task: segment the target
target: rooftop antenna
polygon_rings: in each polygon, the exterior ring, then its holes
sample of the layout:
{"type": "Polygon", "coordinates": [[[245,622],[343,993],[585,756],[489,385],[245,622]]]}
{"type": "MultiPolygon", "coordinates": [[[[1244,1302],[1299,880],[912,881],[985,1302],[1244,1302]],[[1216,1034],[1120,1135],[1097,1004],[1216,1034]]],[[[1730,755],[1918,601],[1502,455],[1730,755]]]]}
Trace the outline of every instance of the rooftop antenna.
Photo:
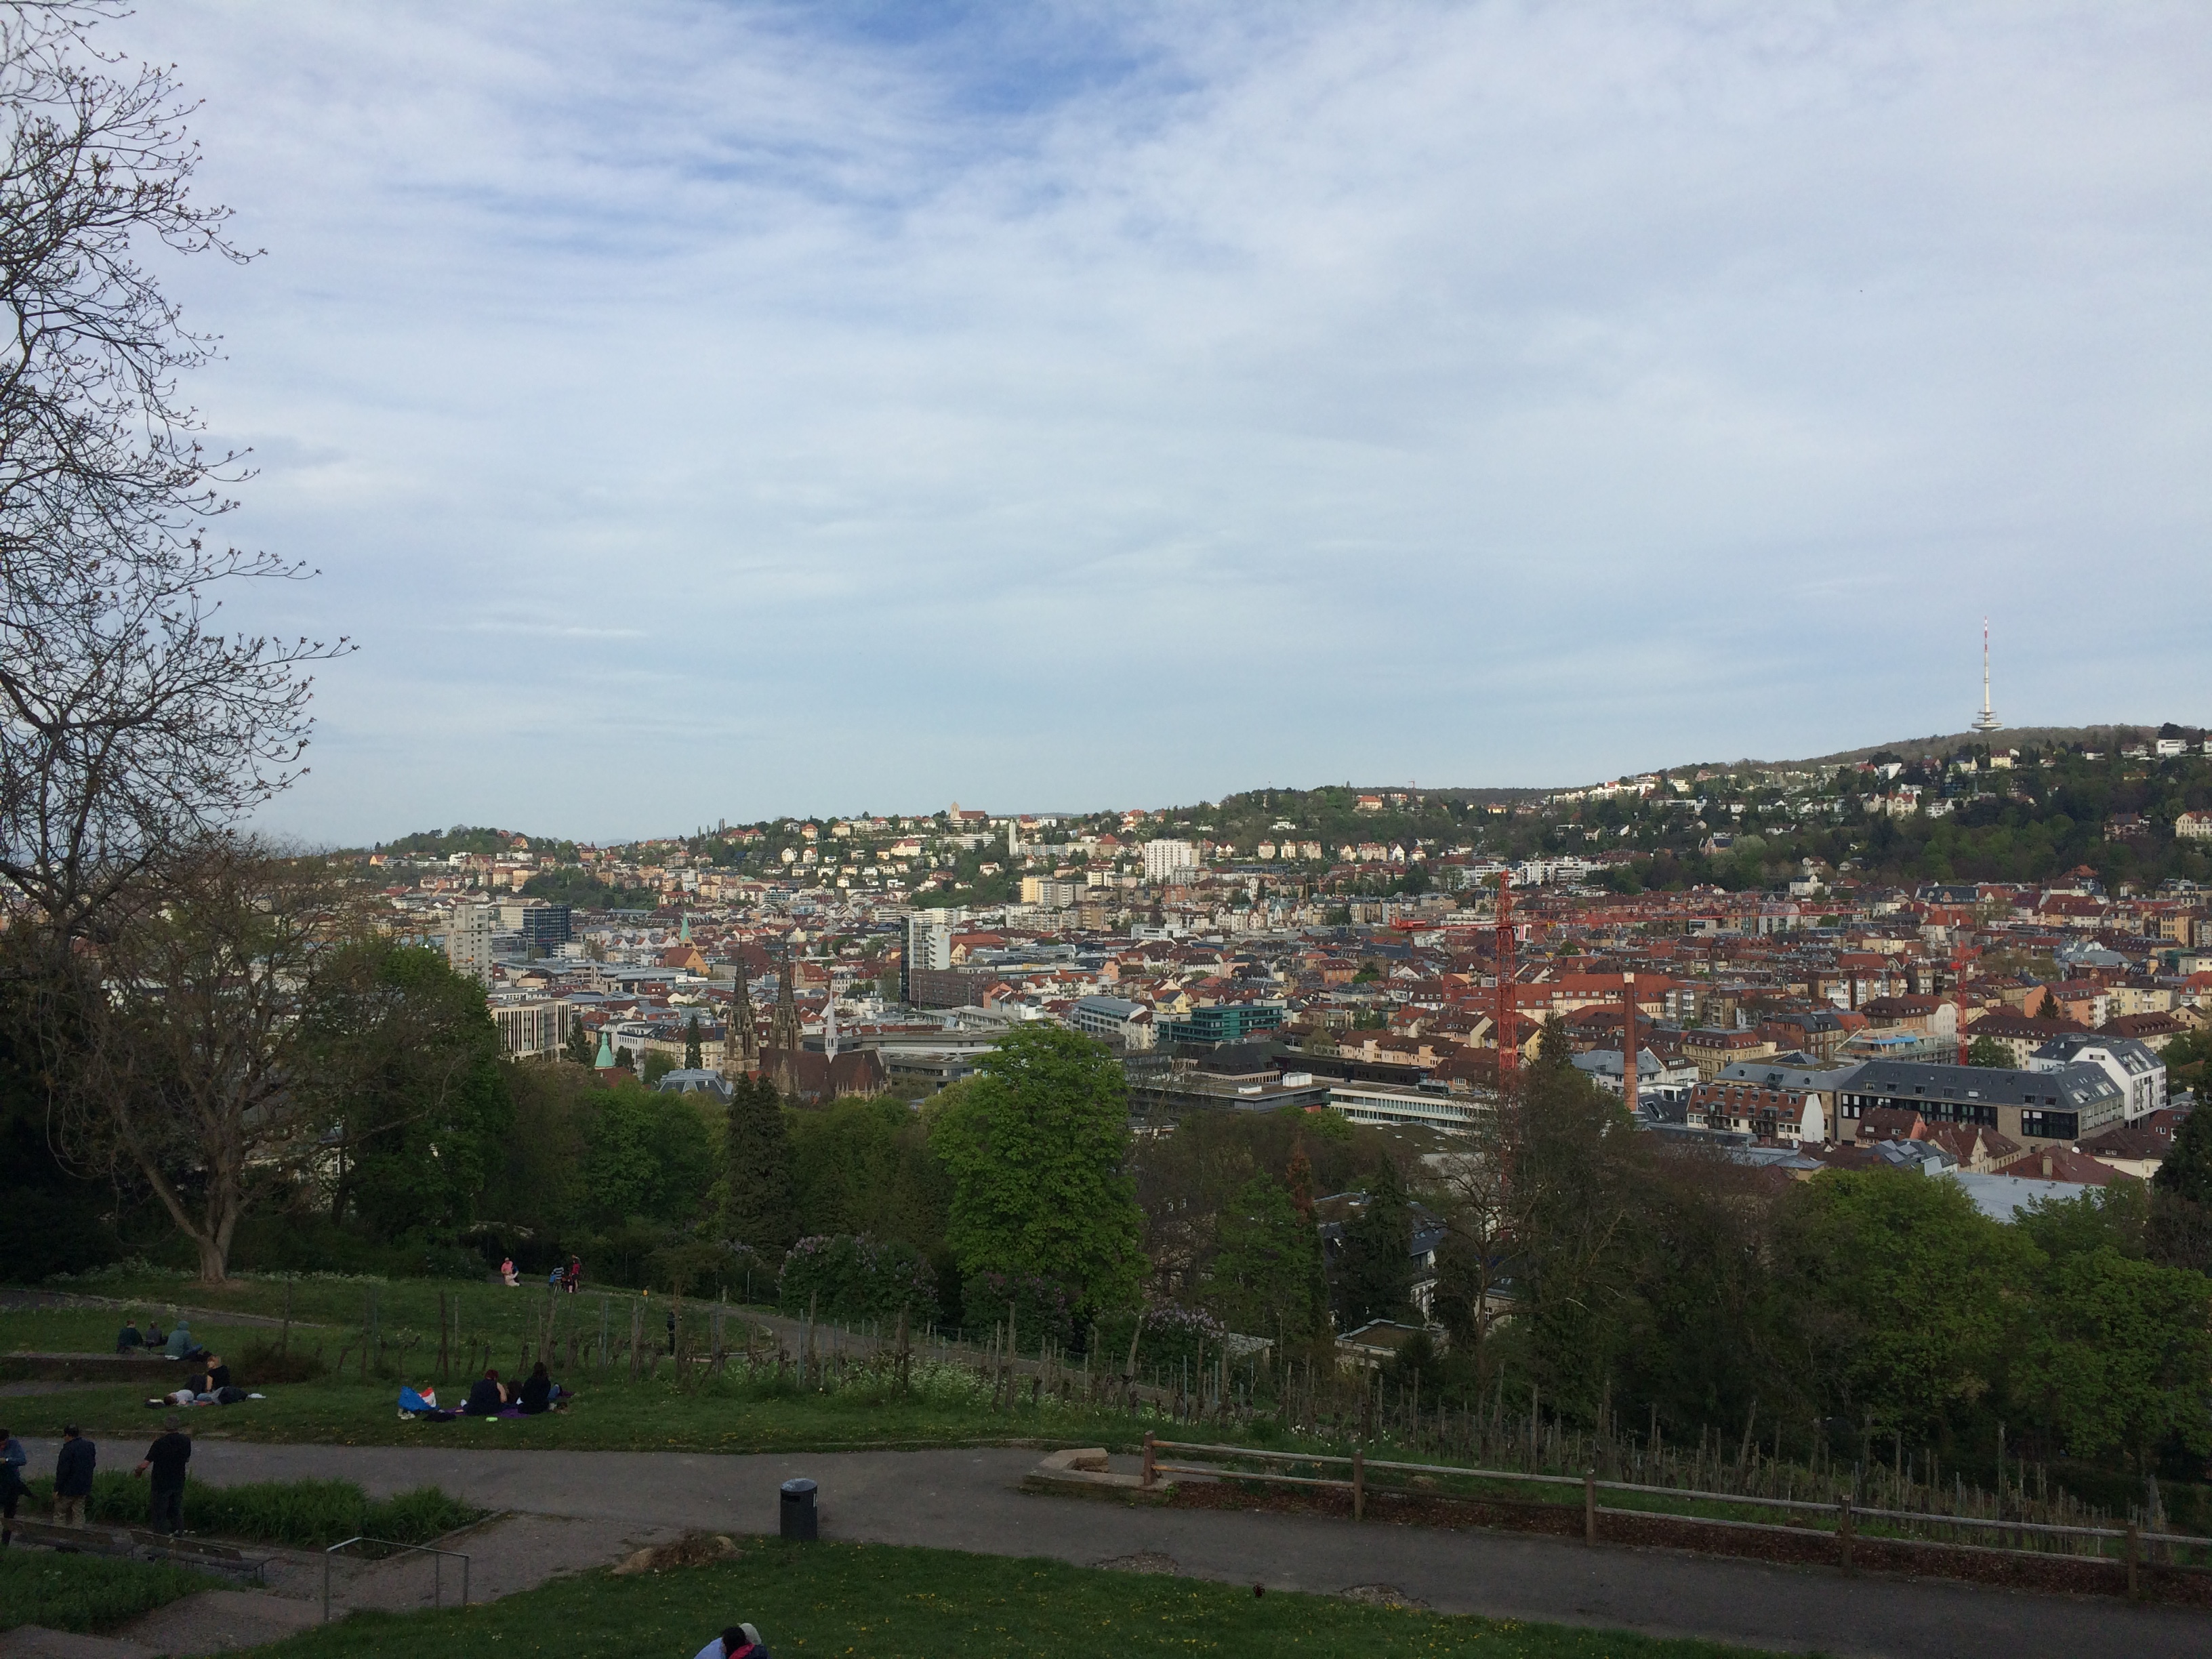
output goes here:
{"type": "Polygon", "coordinates": [[[1984,628],[1984,696],[1980,713],[1973,723],[1973,730],[1986,733],[1992,733],[2002,730],[2002,722],[1995,716],[1991,707],[1990,678],[1990,636],[1988,619],[1985,615],[1984,628]]]}

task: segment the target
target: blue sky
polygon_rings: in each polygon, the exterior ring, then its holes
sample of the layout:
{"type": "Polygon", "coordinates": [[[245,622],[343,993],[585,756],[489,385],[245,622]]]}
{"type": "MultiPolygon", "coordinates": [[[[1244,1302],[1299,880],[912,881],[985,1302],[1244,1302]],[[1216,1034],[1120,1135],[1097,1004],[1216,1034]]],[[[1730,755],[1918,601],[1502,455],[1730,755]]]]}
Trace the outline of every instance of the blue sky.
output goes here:
{"type": "Polygon", "coordinates": [[[229,355],[192,387],[217,441],[255,450],[238,537],[319,565],[319,581],[236,596],[240,622],[359,641],[319,678],[313,774],[266,815],[271,829],[347,842],[461,821],[613,837],[788,812],[1164,804],[1272,782],[1565,783],[1683,759],[1806,753],[1964,726],[1978,699],[1979,618],[1994,618],[1999,713],[2016,723],[2212,718],[2203,599],[2212,480],[2212,17],[2197,4],[1182,5],[167,5],[103,27],[108,45],[170,60],[200,96],[205,182],[266,257],[241,270],[186,264],[167,279],[229,355]]]}

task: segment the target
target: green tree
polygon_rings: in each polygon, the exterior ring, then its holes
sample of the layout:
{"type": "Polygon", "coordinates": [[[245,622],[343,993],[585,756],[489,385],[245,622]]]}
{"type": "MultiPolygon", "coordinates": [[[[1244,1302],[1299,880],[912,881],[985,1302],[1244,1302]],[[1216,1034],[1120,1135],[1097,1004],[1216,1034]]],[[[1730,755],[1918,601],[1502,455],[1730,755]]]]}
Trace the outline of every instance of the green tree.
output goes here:
{"type": "Polygon", "coordinates": [[[2202,1208],[2212,1208],[2212,1110],[2192,1111],[2177,1128],[2171,1147],[2152,1180],[2154,1187],[2202,1208]]]}
{"type": "Polygon", "coordinates": [[[2014,1376],[2015,1390],[2058,1433],[2074,1455],[2094,1459],[2122,1452],[2141,1474],[2149,1471],[2160,1444],[2171,1437],[2199,1457],[2212,1450],[2212,1424],[2204,1404],[2212,1393],[2212,1282],[2200,1273],[2130,1259],[2109,1245],[2056,1262],[2047,1275],[2014,1376]]]}
{"type": "Polygon", "coordinates": [[[1966,1063],[1973,1066],[1999,1069],[2014,1069],[2015,1062],[2010,1048],[1993,1037],[1979,1036],[1972,1039],[1967,1049],[1966,1063]]]}
{"type": "Polygon", "coordinates": [[[1958,1184],[1896,1170],[1827,1171],[1794,1193],[1784,1215],[1778,1267],[1798,1288],[1799,1326],[1808,1374],[1825,1378],[1832,1413],[1856,1423],[1869,1416],[1879,1428],[1923,1436],[1972,1414],[1993,1397],[2016,1342],[2040,1254],[2026,1233],[1984,1217],[1958,1184]]]}
{"type": "Polygon", "coordinates": [[[1347,1330],[1373,1319],[1400,1319],[1408,1314],[1413,1279],[1412,1247],[1413,1217],[1405,1189],[1394,1165],[1385,1159],[1369,1179],[1365,1205],[1344,1229],[1337,1286],[1342,1327],[1347,1330]]]}
{"type": "Polygon", "coordinates": [[[1145,1267],[1139,1244],[1141,1219],[1126,1165],[1128,1152],[1127,1109],[1122,1070],[1105,1046],[1072,1031],[1034,1023],[1017,1027],[978,1062],[977,1073],[960,1091],[940,1097],[929,1118],[931,1142],[952,1179],[946,1237],[964,1273],[992,1272],[1044,1277],[1070,1286],[1087,1310],[1102,1312],[1134,1304],[1145,1267]]]}
{"type": "Polygon", "coordinates": [[[687,1221],[696,1213],[715,1175],[712,1138],[690,1096],[654,1091],[627,1079],[603,1092],[589,1133],[586,1157],[586,1189],[592,1218],[604,1225],[638,1218],[665,1224],[687,1221]]]}
{"type": "Polygon", "coordinates": [[[728,1112],[723,1177],[725,1190],[722,1220],[729,1237],[771,1258],[781,1256],[799,1236],[799,1218],[793,1200],[792,1143],[781,1103],[775,1086],[764,1079],[740,1079],[735,1083],[728,1112]]]}
{"type": "Polygon", "coordinates": [[[648,1050],[645,1055],[642,1070],[642,1080],[647,1087],[653,1087],[670,1073],[678,1069],[677,1058],[661,1050],[648,1050]]]}
{"type": "Polygon", "coordinates": [[[476,1218],[475,1206],[513,1125],[507,1064],[481,986],[451,968],[442,953],[369,937],[344,943],[327,953],[301,1006],[299,1026],[309,1084],[336,1126],[331,1213],[339,1222],[353,1217],[387,1240],[414,1230],[449,1236],[476,1218]]]}
{"type": "Polygon", "coordinates": [[[703,1069],[703,1063],[699,1019],[696,1012],[688,1018],[685,1030],[685,1050],[684,1064],[685,1068],[695,1071],[703,1069]]]}
{"type": "Polygon", "coordinates": [[[1309,1342],[1325,1325],[1328,1308],[1312,1296],[1319,1252],[1317,1236],[1280,1182],[1261,1174],[1247,1182],[1218,1219],[1216,1251],[1200,1290],[1200,1299],[1234,1332],[1273,1337],[1286,1350],[1309,1342]]]}
{"type": "Polygon", "coordinates": [[[574,1019],[563,1046],[564,1057],[571,1061],[587,1067],[594,1064],[596,1054],[594,1041],[590,1030],[580,1019],[574,1019]]]}

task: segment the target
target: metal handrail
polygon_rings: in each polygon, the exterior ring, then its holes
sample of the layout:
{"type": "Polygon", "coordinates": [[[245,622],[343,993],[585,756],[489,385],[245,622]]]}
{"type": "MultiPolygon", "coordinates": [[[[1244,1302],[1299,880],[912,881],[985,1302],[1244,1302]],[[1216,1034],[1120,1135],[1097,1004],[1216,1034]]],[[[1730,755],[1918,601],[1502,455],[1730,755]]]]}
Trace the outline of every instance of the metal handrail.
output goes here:
{"type": "Polygon", "coordinates": [[[434,1607],[442,1607],[442,1559],[453,1556],[462,1562],[461,1605],[465,1607],[469,1604],[470,1578],[470,1556],[464,1553],[440,1549],[430,1546],[404,1543],[360,1535],[325,1548],[323,1579],[323,1622],[329,1623],[331,1606],[331,1559],[337,1553],[362,1543],[382,1546],[402,1553],[428,1553],[434,1557],[434,1607]]]}

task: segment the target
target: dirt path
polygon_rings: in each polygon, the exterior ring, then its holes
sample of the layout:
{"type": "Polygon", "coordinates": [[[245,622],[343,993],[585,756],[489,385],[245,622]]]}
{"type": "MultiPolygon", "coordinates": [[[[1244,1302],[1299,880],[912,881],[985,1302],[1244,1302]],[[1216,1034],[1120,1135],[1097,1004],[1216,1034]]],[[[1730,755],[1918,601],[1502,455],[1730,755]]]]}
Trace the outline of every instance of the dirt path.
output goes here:
{"type": "MultiPolygon", "coordinates": [[[[2104,1651],[2137,1659],[2196,1658],[2212,1649],[2212,1618],[2180,1610],[2011,1592],[1941,1581],[1862,1575],[1621,1547],[1596,1547],[1522,1534],[1360,1524],[1300,1516],[1139,1509],[1018,1492],[1036,1452],[993,1449],[749,1455],[307,1446],[206,1442],[193,1460],[193,1476],[218,1482],[340,1476],[378,1495],[430,1483],[483,1507],[581,1523],[516,1535],[509,1582],[616,1559],[636,1544],[688,1528],[763,1534],[776,1527],[778,1484],[799,1474],[819,1481],[824,1537],[1053,1558],[1084,1565],[1136,1560],[1211,1579],[1337,1595],[1357,1586],[1388,1585],[1440,1611],[1630,1629],[1784,1650],[1901,1659],[2062,1659],[2104,1651]]],[[[42,1467],[52,1447],[32,1447],[33,1467],[42,1467]]]]}

